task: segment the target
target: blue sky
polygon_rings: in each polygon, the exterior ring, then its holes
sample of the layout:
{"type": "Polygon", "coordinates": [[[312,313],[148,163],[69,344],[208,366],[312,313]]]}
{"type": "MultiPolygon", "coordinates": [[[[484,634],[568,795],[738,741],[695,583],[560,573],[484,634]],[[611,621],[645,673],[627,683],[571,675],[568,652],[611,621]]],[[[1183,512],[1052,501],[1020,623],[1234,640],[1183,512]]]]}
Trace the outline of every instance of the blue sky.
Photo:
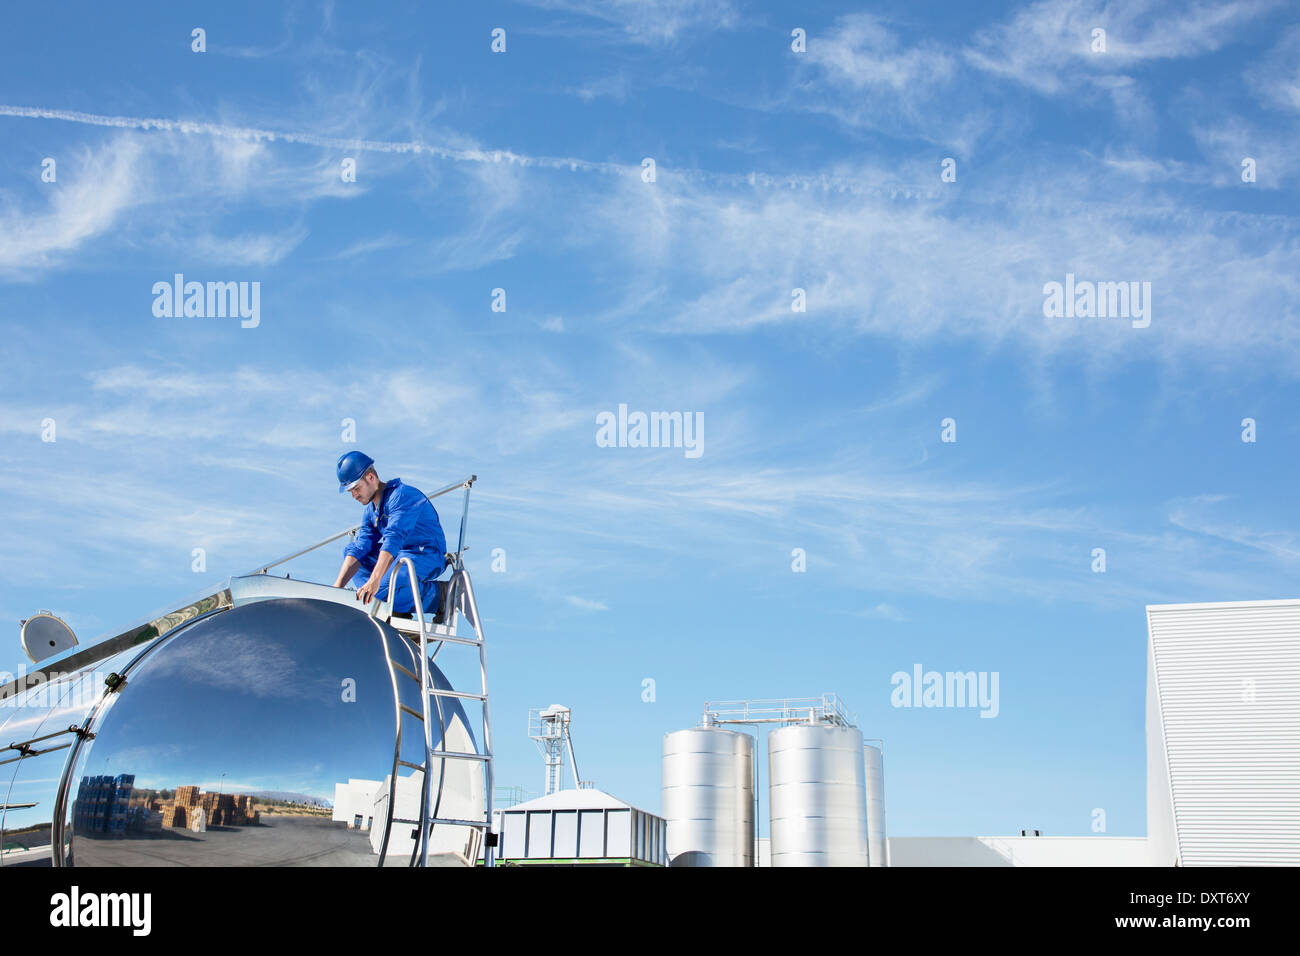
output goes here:
{"type": "MultiPolygon", "coordinates": [[[[1292,597],[1300,553],[1293,489],[1297,444],[1300,23],[1284,3],[795,4],[549,1],[428,8],[421,4],[154,5],[15,8],[0,42],[0,473],[7,487],[0,617],[54,608],[86,639],[357,521],[358,507],[335,491],[334,460],[353,444],[425,491],[476,473],[469,560],[488,627],[501,783],[540,789],[543,766],[524,730],[529,706],[570,705],[582,775],[631,802],[657,809],[661,734],[695,724],[705,700],[840,694],[885,747],[889,829],[896,835],[1087,834],[1100,807],[1111,835],[1144,834],[1145,604],[1292,597]],[[999,712],[891,707],[892,673],[924,669],[999,673],[999,712]],[[155,317],[153,286],[179,272],[192,281],[260,282],[260,320],[155,317]],[[595,418],[618,407],[703,414],[703,450],[598,446],[595,418]],[[1045,283],[1150,282],[1150,320],[1045,317],[1045,283]],[[506,572],[490,571],[491,549],[505,549],[506,572]],[[206,29],[206,53],[191,51],[193,28],[206,29]]],[[[294,569],[332,579],[335,553],[294,569]]],[[[20,666],[16,627],[0,668],[20,666]]]]}

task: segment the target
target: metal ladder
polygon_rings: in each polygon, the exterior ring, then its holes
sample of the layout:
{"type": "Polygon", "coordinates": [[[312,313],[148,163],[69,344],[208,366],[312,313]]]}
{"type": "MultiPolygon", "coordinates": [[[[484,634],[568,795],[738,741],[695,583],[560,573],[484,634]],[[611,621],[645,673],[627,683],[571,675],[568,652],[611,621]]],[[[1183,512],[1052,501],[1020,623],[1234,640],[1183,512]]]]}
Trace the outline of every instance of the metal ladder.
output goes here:
{"type": "MultiPolygon", "coordinates": [[[[485,866],[494,866],[495,834],[491,831],[494,779],[491,728],[484,635],[470,577],[463,563],[470,480],[467,484],[457,552],[448,555],[452,576],[440,585],[448,589],[443,605],[448,609],[446,622],[427,621],[412,559],[400,556],[390,569],[387,593],[392,597],[399,569],[405,566],[415,605],[415,619],[407,620],[387,615],[387,623],[400,633],[408,655],[405,662],[396,658],[381,627],[396,705],[396,738],[383,835],[379,855],[379,866],[384,866],[393,824],[417,826],[409,866],[427,866],[429,845],[434,826],[441,825],[473,828],[482,832],[470,848],[467,861],[473,866],[481,847],[485,866]],[[483,768],[484,818],[462,819],[439,814],[447,760],[476,762],[483,768]],[[480,691],[476,693],[440,688],[433,681],[431,663],[445,645],[475,647],[479,653],[480,691]],[[448,750],[442,699],[470,700],[481,704],[482,753],[448,750]],[[421,792],[418,819],[395,817],[398,771],[402,766],[421,773],[421,792]],[[420,764],[402,758],[403,719],[420,721],[424,747],[424,762],[420,764]],[[411,680],[420,686],[421,711],[403,704],[398,687],[399,678],[411,680]],[[430,770],[438,761],[438,801],[430,808],[430,770]],[[474,639],[457,634],[457,617],[464,617],[474,631],[474,639]],[[435,717],[438,722],[438,745],[433,740],[435,717]]],[[[387,609],[385,602],[374,600],[369,612],[377,622],[387,609]]]]}

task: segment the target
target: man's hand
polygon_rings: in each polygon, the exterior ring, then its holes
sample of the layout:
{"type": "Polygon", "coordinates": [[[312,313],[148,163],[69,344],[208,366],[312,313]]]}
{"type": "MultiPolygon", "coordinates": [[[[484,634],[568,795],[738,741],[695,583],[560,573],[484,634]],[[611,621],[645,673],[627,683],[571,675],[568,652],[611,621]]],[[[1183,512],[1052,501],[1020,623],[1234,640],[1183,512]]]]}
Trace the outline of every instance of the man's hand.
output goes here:
{"type": "Polygon", "coordinates": [[[375,595],[380,586],[387,580],[388,574],[394,559],[393,555],[381,549],[375,567],[372,571],[365,585],[358,591],[357,598],[368,604],[375,595]]]}
{"type": "Polygon", "coordinates": [[[370,603],[374,597],[380,585],[380,581],[378,575],[372,574],[366,582],[356,593],[356,599],[366,604],[370,603]]]}

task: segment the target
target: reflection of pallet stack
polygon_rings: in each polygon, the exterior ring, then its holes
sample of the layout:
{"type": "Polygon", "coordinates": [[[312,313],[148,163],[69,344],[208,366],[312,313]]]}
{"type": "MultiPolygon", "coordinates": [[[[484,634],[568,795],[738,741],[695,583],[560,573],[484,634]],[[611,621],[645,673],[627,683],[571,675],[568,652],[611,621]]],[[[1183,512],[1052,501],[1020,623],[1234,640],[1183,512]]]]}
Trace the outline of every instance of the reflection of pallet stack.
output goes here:
{"type": "Polygon", "coordinates": [[[114,777],[106,776],[82,777],[74,804],[73,818],[74,828],[81,833],[104,833],[114,837],[124,837],[132,818],[129,807],[134,784],[134,775],[125,774],[114,777]]]}
{"type": "Polygon", "coordinates": [[[110,785],[110,798],[107,817],[107,830],[111,836],[120,838],[125,836],[128,822],[128,810],[135,779],[134,775],[124,774],[112,778],[110,785]]]}
{"type": "Polygon", "coordinates": [[[200,788],[195,785],[177,786],[173,805],[163,807],[162,826],[166,828],[184,829],[189,827],[196,815],[194,811],[200,808],[201,804],[200,788]]]}
{"type": "Polygon", "coordinates": [[[239,794],[201,793],[199,786],[180,786],[176,790],[174,803],[162,805],[161,823],[162,827],[183,828],[193,826],[200,813],[208,826],[244,826],[258,823],[260,815],[255,809],[255,797],[239,794]]]}
{"type": "Polygon", "coordinates": [[[213,826],[220,825],[223,821],[222,815],[219,809],[219,794],[209,793],[203,795],[201,805],[205,812],[208,825],[213,826]]]}
{"type": "Polygon", "coordinates": [[[162,826],[165,828],[184,828],[187,826],[186,817],[186,807],[175,805],[166,805],[162,812],[162,826]]]}

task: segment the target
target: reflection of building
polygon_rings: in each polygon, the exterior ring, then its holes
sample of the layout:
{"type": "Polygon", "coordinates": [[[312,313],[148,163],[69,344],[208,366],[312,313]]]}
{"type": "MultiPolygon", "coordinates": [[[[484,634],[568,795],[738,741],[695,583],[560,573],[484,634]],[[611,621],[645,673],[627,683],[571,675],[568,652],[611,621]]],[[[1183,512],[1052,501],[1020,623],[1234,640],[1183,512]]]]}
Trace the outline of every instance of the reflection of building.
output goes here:
{"type": "MultiPolygon", "coordinates": [[[[395,821],[418,821],[422,788],[422,772],[414,771],[407,775],[397,777],[395,783],[390,775],[380,782],[350,780],[348,785],[336,784],[336,797],[345,785],[350,798],[351,825],[356,825],[356,816],[363,816],[362,828],[370,828],[369,839],[373,853],[379,853],[383,840],[391,787],[394,793],[393,822],[385,859],[386,864],[409,859],[416,848],[415,837],[419,827],[395,821]],[[367,791],[372,799],[368,807],[362,802],[367,791]]],[[[430,813],[442,819],[481,819],[484,812],[482,778],[476,767],[470,769],[466,763],[447,760],[445,770],[430,777],[435,789],[430,800],[430,813]],[[464,781],[456,787],[441,778],[464,781]]],[[[430,858],[441,857],[443,862],[458,862],[463,865],[475,859],[480,849],[481,831],[467,826],[433,824],[428,849],[430,858]]],[[[336,798],[335,820],[340,819],[340,804],[336,798]]]]}
{"type": "Polygon", "coordinates": [[[332,821],[345,823],[349,829],[369,830],[372,825],[375,799],[377,792],[381,785],[380,781],[351,778],[345,783],[336,783],[332,821]]]}

